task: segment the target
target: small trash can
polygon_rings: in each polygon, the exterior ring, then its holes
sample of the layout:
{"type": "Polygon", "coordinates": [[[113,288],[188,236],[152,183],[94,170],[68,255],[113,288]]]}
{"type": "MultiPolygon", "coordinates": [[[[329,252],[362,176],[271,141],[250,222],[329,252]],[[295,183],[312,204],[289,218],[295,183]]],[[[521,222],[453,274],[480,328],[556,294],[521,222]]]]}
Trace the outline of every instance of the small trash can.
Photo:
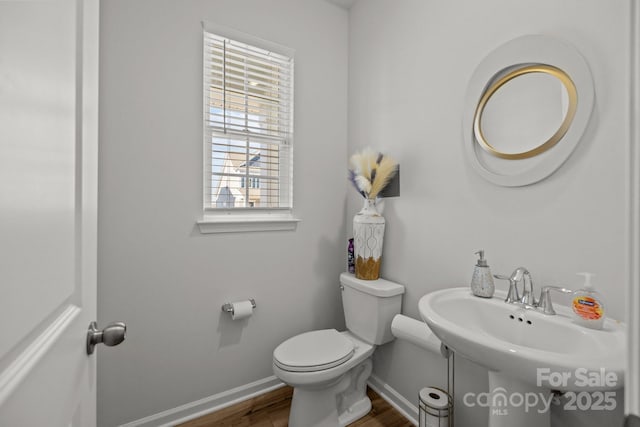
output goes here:
{"type": "Polygon", "coordinates": [[[452,419],[453,403],[450,395],[443,390],[435,387],[425,387],[419,391],[419,427],[453,427],[452,419]]]}

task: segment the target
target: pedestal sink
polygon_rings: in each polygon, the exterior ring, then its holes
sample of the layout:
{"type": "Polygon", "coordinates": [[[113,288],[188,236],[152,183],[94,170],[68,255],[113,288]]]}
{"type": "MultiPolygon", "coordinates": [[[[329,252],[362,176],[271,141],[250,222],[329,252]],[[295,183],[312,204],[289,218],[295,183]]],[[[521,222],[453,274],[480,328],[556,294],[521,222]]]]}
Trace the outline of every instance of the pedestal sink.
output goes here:
{"type": "MultiPolygon", "coordinates": [[[[625,324],[606,318],[603,330],[593,330],[574,323],[570,309],[559,305],[555,306],[557,314],[551,316],[517,305],[504,303],[505,293],[497,292],[493,298],[480,298],[472,295],[468,287],[439,290],[423,296],[419,302],[419,310],[423,319],[442,342],[458,354],[488,369],[490,390],[487,396],[490,427],[512,426],[525,427],[549,427],[549,407],[552,390],[571,392],[580,402],[581,407],[599,402],[607,409],[615,390],[623,387],[626,347],[625,324]]],[[[465,404],[483,404],[474,397],[465,396],[465,404]]]]}

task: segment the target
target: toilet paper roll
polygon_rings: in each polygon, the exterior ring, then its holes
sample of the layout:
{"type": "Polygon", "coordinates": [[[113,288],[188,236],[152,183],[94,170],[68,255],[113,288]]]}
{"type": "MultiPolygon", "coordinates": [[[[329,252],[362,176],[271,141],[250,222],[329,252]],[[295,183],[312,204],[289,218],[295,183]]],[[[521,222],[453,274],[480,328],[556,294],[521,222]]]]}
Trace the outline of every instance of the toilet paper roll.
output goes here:
{"type": "Polygon", "coordinates": [[[420,397],[421,401],[425,403],[429,408],[438,409],[447,409],[448,405],[448,395],[443,391],[437,388],[433,387],[426,387],[420,390],[420,397]]]}
{"type": "Polygon", "coordinates": [[[449,416],[448,407],[449,403],[448,394],[439,389],[432,387],[427,387],[420,390],[419,395],[421,403],[421,407],[425,404],[426,410],[421,415],[421,424],[425,427],[443,427],[448,426],[449,416]]]}
{"type": "Polygon", "coordinates": [[[253,312],[253,307],[251,301],[245,300],[247,301],[243,301],[235,302],[231,304],[233,308],[232,317],[233,320],[239,320],[247,318],[251,316],[253,312]]]}
{"type": "Polygon", "coordinates": [[[440,354],[441,341],[435,336],[426,323],[400,314],[397,314],[392,321],[391,329],[394,336],[400,339],[406,340],[424,349],[440,354]]]}

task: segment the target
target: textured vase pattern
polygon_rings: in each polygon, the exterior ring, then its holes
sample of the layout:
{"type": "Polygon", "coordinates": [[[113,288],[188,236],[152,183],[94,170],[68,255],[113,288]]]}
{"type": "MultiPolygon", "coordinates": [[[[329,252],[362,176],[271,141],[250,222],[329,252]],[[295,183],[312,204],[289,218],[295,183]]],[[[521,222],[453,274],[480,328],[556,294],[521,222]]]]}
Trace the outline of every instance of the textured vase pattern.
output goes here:
{"type": "Polygon", "coordinates": [[[377,210],[375,204],[375,200],[365,199],[365,204],[362,210],[354,217],[353,228],[354,235],[355,271],[356,278],[366,280],[375,280],[379,278],[383,241],[385,226],[385,219],[377,210]]]}
{"type": "Polygon", "coordinates": [[[495,291],[495,287],[492,274],[488,267],[475,267],[472,277],[471,284],[472,293],[477,296],[487,298],[493,297],[495,291]]]}

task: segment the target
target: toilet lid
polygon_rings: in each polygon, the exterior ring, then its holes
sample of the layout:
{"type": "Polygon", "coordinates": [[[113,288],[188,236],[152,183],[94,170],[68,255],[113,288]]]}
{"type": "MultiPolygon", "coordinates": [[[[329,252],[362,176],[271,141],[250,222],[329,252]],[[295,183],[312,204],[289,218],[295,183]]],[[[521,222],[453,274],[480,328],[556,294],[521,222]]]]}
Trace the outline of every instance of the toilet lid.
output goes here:
{"type": "Polygon", "coordinates": [[[327,369],[340,365],[352,357],[355,345],[352,341],[334,329],[328,329],[308,332],[293,337],[285,341],[274,350],[274,363],[283,370],[298,372],[309,372],[327,369]]]}

